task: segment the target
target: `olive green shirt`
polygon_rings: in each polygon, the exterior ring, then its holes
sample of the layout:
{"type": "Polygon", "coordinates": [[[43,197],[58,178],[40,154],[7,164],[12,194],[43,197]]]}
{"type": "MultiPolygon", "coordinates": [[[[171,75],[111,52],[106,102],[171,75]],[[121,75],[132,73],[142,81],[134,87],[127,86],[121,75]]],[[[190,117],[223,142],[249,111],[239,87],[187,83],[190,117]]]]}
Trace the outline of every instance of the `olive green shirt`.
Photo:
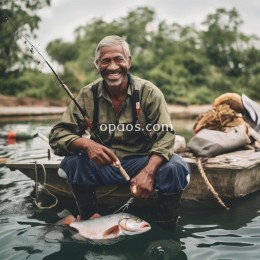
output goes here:
{"type": "MultiPolygon", "coordinates": [[[[101,78],[81,89],[80,93],[76,99],[79,104],[85,111],[88,118],[93,121],[94,101],[91,89],[93,85],[98,85],[98,103],[99,107],[98,118],[98,133],[101,139],[116,155],[120,159],[129,156],[148,155],[152,153],[159,154],[169,161],[174,151],[173,147],[174,145],[175,133],[173,129],[168,111],[166,102],[162,93],[157,87],[150,82],[134,76],[131,76],[133,84],[128,86],[127,95],[121,109],[117,114],[113,108],[112,102],[105,89],[101,78]],[[133,111],[132,109],[133,85],[135,89],[139,90],[140,96],[141,113],[139,114],[140,122],[145,121],[146,123],[133,125],[133,111]]],[[[91,132],[86,126],[83,117],[72,101],[63,115],[62,121],[55,125],[51,131],[49,136],[50,144],[56,154],[61,156],[71,154],[75,152],[69,150],[69,145],[75,140],[85,134],[86,130],[91,133],[91,139],[95,140],[95,136],[91,132]]]]}

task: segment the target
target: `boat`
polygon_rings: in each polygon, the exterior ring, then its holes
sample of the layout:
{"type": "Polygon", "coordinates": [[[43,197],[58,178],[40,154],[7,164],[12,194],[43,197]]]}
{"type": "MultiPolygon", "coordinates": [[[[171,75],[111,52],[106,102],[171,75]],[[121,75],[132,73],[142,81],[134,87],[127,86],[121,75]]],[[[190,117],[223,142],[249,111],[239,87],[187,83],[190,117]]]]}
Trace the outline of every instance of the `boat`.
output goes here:
{"type": "MultiPolygon", "coordinates": [[[[190,182],[186,189],[184,190],[182,200],[205,201],[213,200],[214,198],[201,173],[202,169],[197,166],[199,161],[209,182],[213,187],[218,196],[223,200],[240,198],[260,190],[260,151],[250,150],[240,150],[208,158],[199,158],[190,153],[186,152],[180,153],[191,167],[192,172],[190,182]]],[[[52,193],[59,197],[69,198],[73,197],[70,187],[64,177],[59,176],[58,170],[62,157],[54,156],[47,158],[24,160],[19,161],[9,160],[6,162],[6,166],[13,170],[18,170],[33,180],[42,185],[52,193]]],[[[111,205],[115,206],[124,204],[131,196],[130,190],[128,185],[101,187],[97,188],[98,205],[111,205]]],[[[156,192],[145,202],[141,200],[136,200],[135,205],[144,206],[144,205],[151,206],[156,198],[156,192]]]]}
{"type": "MultiPolygon", "coordinates": [[[[182,199],[186,200],[205,201],[214,199],[223,207],[227,209],[222,200],[237,199],[248,195],[260,190],[260,146],[251,146],[252,149],[246,149],[246,143],[238,147],[236,151],[225,153],[212,157],[206,157],[196,156],[187,149],[185,138],[176,134],[174,149],[179,154],[189,163],[192,172],[189,184],[183,193],[182,199]]],[[[231,122],[242,124],[243,128],[245,124],[250,131],[248,133],[260,144],[260,136],[258,132],[260,124],[260,116],[258,115],[260,106],[248,98],[244,95],[241,96],[235,93],[227,93],[222,95],[214,101],[214,107],[208,111],[209,107],[204,108],[206,112],[197,117],[196,124],[198,128],[198,120],[205,120],[200,122],[200,128],[196,132],[204,128],[212,129],[212,124],[215,120],[217,126],[225,127],[224,121],[229,123],[228,128],[236,127],[237,124],[232,125],[231,122]],[[250,115],[251,121],[247,125],[246,121],[241,122],[241,110],[243,114],[247,111],[250,115]],[[226,115],[219,125],[219,117],[215,109],[219,106],[219,111],[226,112],[219,115],[226,115]],[[211,113],[214,109],[216,117],[207,117],[207,113],[211,113]],[[255,132],[253,130],[253,125],[249,126],[254,121],[255,132]]],[[[58,169],[62,158],[53,155],[48,158],[28,160],[8,160],[5,165],[14,170],[19,170],[33,180],[40,183],[54,194],[64,197],[72,198],[72,193],[66,179],[58,175],[58,169]]],[[[97,189],[98,203],[103,204],[122,205],[131,195],[128,184],[119,186],[106,187],[97,189]]],[[[137,200],[136,205],[140,202],[141,206],[152,204],[157,197],[155,192],[144,204],[142,200],[137,200]]],[[[224,129],[214,129],[220,131],[224,131],[224,129]]]]}

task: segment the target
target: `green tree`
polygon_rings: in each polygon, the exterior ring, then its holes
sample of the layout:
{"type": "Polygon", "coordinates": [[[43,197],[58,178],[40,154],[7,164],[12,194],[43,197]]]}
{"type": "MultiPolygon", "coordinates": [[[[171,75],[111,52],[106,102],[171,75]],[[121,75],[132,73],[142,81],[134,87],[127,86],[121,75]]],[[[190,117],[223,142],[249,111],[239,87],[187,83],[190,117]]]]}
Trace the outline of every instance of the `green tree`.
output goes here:
{"type": "Polygon", "coordinates": [[[97,42],[106,35],[115,34],[125,37],[129,43],[131,48],[133,63],[131,70],[134,74],[154,82],[164,93],[168,102],[173,102],[181,104],[196,104],[211,103],[214,98],[225,92],[234,92],[243,93],[247,87],[246,93],[255,94],[256,85],[259,81],[259,50],[253,42],[258,42],[257,37],[245,35],[239,31],[242,21],[236,9],[227,10],[218,8],[216,12],[207,16],[204,23],[204,30],[200,31],[194,26],[182,26],[176,23],[168,24],[164,21],[156,20],[155,10],[145,7],[140,7],[131,11],[125,16],[111,22],[106,22],[101,19],[94,19],[84,26],[78,27],[75,31],[76,37],[74,42],[68,43],[57,40],[48,45],[47,50],[50,56],[64,67],[64,77],[69,84],[73,86],[73,91],[77,92],[82,86],[94,80],[97,76],[93,64],[94,52],[97,42]],[[70,57],[67,56],[67,49],[71,50],[70,57]]]}
{"type": "Polygon", "coordinates": [[[34,36],[34,31],[39,27],[40,17],[35,13],[40,9],[46,6],[50,5],[50,0],[1,0],[0,5],[0,46],[0,76],[1,80],[0,91],[3,93],[10,94],[25,88],[21,85],[25,82],[19,82],[19,76],[24,69],[30,66],[32,58],[31,52],[33,52],[30,45],[22,38],[18,32],[22,33],[25,37],[34,36]]]}
{"type": "Polygon", "coordinates": [[[240,27],[243,23],[236,9],[230,9],[232,10],[219,9],[218,8],[214,14],[209,14],[203,23],[206,28],[202,33],[201,40],[202,38],[202,46],[205,51],[205,55],[214,67],[215,72],[216,72],[222,76],[214,77],[209,87],[213,90],[222,93],[227,91],[240,93],[244,92],[250,94],[256,98],[260,99],[260,90],[258,75],[259,75],[260,59],[260,50],[255,46],[259,45],[259,38],[255,35],[246,35],[240,31],[240,27]]]}
{"type": "Polygon", "coordinates": [[[223,71],[227,75],[234,77],[240,76],[244,71],[247,50],[251,48],[253,41],[256,37],[248,36],[238,30],[243,23],[236,9],[228,10],[222,9],[217,9],[215,13],[208,15],[206,19],[203,23],[206,27],[206,30],[202,32],[202,45],[205,50],[207,56],[212,64],[213,64],[223,71]]]}
{"type": "MultiPolygon", "coordinates": [[[[62,68],[61,78],[74,94],[77,94],[80,88],[98,77],[93,61],[96,44],[106,35],[116,34],[126,38],[130,45],[133,63],[131,68],[131,72],[156,84],[164,93],[168,102],[172,102],[180,104],[200,104],[211,103],[217,96],[226,92],[232,92],[243,93],[260,100],[260,60],[259,39],[254,35],[247,35],[241,32],[242,20],[235,8],[230,10],[218,9],[213,13],[208,15],[203,24],[203,30],[198,30],[195,25],[183,26],[176,23],[168,24],[165,20],[160,21],[156,16],[154,9],[146,7],[140,7],[129,11],[126,16],[107,22],[100,18],[96,18],[87,23],[75,29],[75,41],[69,42],[59,39],[50,42],[47,47],[47,52],[62,68]]],[[[54,91],[53,82],[48,74],[43,82],[42,76],[30,70],[21,74],[22,68],[28,64],[29,56],[20,50],[15,52],[12,60],[0,59],[0,70],[13,75],[5,81],[6,86],[14,86],[5,89],[11,94],[20,93],[20,95],[28,95],[36,97],[54,97],[62,100],[66,95],[62,90],[54,91]],[[20,51],[24,56],[23,60],[28,62],[23,64],[20,59],[20,51]],[[9,62],[7,67],[5,62],[9,62]]],[[[14,47],[19,47],[19,42],[16,38],[12,38],[14,47]]],[[[16,50],[10,47],[11,41],[4,45],[7,50],[16,50]]],[[[24,19],[19,19],[15,23],[26,24],[24,19]]],[[[1,29],[0,36],[4,35],[5,31],[1,29]]],[[[4,46],[1,41],[0,46],[4,46]]]]}

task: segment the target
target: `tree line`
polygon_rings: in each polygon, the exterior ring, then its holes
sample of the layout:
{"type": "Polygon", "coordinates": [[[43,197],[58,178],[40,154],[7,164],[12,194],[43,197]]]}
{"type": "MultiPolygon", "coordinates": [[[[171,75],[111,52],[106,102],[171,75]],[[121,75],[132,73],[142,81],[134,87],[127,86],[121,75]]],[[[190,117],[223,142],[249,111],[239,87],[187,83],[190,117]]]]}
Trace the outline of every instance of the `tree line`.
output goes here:
{"type": "MultiPolygon", "coordinates": [[[[235,8],[228,10],[220,8],[213,13],[206,16],[199,30],[195,25],[183,26],[177,23],[167,23],[166,21],[157,19],[155,10],[149,7],[140,7],[129,11],[127,15],[108,22],[98,18],[93,19],[85,25],[80,26],[74,30],[75,36],[73,42],[67,42],[61,39],[57,39],[49,43],[46,50],[52,61],[58,63],[62,69],[60,76],[71,91],[77,94],[80,88],[97,78],[97,73],[93,63],[95,46],[104,36],[114,34],[125,37],[129,44],[131,49],[133,63],[131,69],[131,73],[151,81],[161,89],[169,103],[173,103],[186,105],[211,103],[218,95],[229,92],[244,93],[256,100],[260,100],[260,59],[259,38],[255,35],[247,35],[241,31],[242,20],[238,12],[235,8]]],[[[14,95],[22,97],[27,96],[44,99],[48,98],[61,100],[66,98],[66,94],[58,85],[51,73],[39,73],[40,66],[47,66],[33,54],[30,45],[26,45],[9,24],[1,18],[0,31],[0,63],[0,90],[2,94],[14,95]]],[[[16,11],[8,0],[3,0],[0,11],[0,15],[7,14],[21,31],[31,38],[32,34],[38,27],[40,21],[35,11],[51,3],[47,0],[34,0],[35,6],[27,6],[27,13],[23,8],[22,1],[17,1],[16,11]]]]}

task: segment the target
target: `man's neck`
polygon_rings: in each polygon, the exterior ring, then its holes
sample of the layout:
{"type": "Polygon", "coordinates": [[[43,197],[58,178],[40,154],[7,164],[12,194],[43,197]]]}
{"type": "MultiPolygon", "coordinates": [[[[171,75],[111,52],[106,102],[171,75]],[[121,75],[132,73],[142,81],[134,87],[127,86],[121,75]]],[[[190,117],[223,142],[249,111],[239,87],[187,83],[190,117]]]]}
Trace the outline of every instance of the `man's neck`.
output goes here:
{"type": "Polygon", "coordinates": [[[111,99],[120,99],[126,95],[128,87],[128,79],[126,76],[125,78],[121,85],[117,86],[108,86],[105,82],[105,90],[106,90],[108,94],[111,99]]]}

